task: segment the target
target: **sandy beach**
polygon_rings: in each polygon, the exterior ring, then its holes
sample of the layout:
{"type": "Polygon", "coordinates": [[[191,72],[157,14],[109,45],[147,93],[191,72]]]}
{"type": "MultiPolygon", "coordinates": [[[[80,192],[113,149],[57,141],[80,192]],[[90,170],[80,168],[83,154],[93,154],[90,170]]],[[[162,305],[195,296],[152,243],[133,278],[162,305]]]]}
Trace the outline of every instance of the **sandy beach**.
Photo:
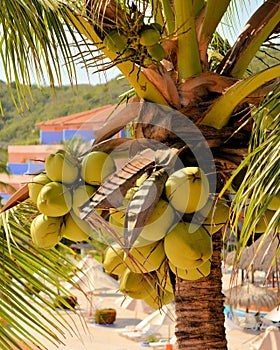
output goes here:
{"type": "MultiPolygon", "coordinates": [[[[36,336],[38,341],[43,343],[49,350],[118,350],[144,350],[146,346],[141,340],[136,341],[120,335],[120,331],[127,326],[134,326],[146,317],[148,313],[141,311],[136,312],[132,310],[123,309],[120,304],[124,296],[116,291],[94,293],[91,299],[87,299],[84,294],[74,289],[72,293],[77,296],[78,304],[76,313],[70,311],[60,310],[59,313],[63,315],[64,319],[63,323],[68,324],[67,329],[64,334],[59,336],[63,343],[59,345],[53,344],[42,337],[36,336]],[[94,306],[100,309],[107,308],[112,308],[116,310],[117,316],[115,322],[111,325],[96,325],[91,315],[94,311],[94,306]]],[[[263,331],[234,329],[227,332],[228,350],[255,350],[251,345],[263,331]]],[[[157,338],[166,338],[174,336],[175,324],[170,326],[164,325],[157,331],[157,338]]],[[[230,278],[230,274],[226,274],[223,279],[225,289],[229,284],[230,278]]],[[[162,346],[160,347],[147,347],[153,349],[166,349],[162,346]]],[[[58,332],[54,327],[53,331],[58,334],[58,332]]],[[[173,345],[173,350],[177,347],[173,345]]]]}
{"type": "MultiPolygon", "coordinates": [[[[89,302],[81,292],[73,290],[73,294],[77,296],[79,305],[78,306],[76,312],[60,310],[59,312],[64,316],[64,322],[69,323],[68,331],[65,331],[63,337],[59,335],[64,344],[57,346],[39,336],[36,338],[46,346],[48,350],[53,350],[57,349],[62,350],[109,350],[134,350],[146,348],[141,345],[142,341],[137,341],[131,340],[124,336],[120,335],[120,331],[127,326],[135,326],[149,314],[142,312],[137,312],[130,310],[126,310],[117,304],[118,299],[123,299],[123,295],[119,293],[100,293],[94,296],[96,300],[101,299],[98,303],[98,308],[114,308],[117,314],[116,321],[111,325],[96,325],[90,313],[94,308],[90,308],[89,302]]],[[[164,338],[168,336],[168,332],[174,335],[174,326],[169,327],[164,325],[160,329],[158,337],[164,338]]],[[[54,332],[58,333],[54,328],[54,332]]]]}

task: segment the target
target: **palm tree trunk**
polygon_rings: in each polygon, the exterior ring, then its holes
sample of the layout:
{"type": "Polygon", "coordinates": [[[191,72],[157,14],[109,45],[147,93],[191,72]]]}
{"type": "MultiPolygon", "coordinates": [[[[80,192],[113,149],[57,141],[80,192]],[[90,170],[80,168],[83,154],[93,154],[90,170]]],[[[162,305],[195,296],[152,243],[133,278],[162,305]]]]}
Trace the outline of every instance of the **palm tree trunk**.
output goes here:
{"type": "Polygon", "coordinates": [[[178,278],[176,282],[176,288],[175,299],[177,320],[175,333],[177,337],[178,348],[181,349],[209,350],[213,349],[227,349],[227,342],[225,334],[224,322],[225,320],[223,311],[224,296],[222,292],[221,252],[222,244],[222,234],[220,231],[213,235],[213,252],[211,270],[210,275],[195,281],[191,281],[183,280],[178,278]]]}

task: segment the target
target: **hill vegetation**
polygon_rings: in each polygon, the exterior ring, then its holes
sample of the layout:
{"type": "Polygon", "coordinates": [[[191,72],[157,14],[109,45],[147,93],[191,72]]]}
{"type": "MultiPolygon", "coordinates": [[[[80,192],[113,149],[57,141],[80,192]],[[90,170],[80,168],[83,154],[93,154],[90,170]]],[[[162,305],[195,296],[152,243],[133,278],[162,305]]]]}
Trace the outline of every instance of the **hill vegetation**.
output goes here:
{"type": "Polygon", "coordinates": [[[16,108],[6,83],[0,81],[0,100],[2,107],[3,116],[0,122],[0,150],[7,150],[8,145],[23,144],[39,144],[39,129],[35,128],[35,124],[42,121],[53,119],[96,108],[105,105],[117,103],[120,95],[130,89],[129,84],[126,80],[116,78],[106,83],[93,86],[92,85],[64,86],[56,88],[55,92],[50,88],[39,89],[36,85],[31,87],[33,99],[21,114],[16,108]]]}
{"type": "MultiPolygon", "coordinates": [[[[35,127],[36,123],[69,115],[92,109],[109,104],[113,104],[119,102],[119,96],[130,89],[129,83],[124,79],[114,78],[105,84],[93,85],[80,85],[72,87],[68,86],[57,87],[55,91],[48,87],[41,89],[35,86],[31,87],[33,99],[21,114],[16,108],[7,84],[0,80],[0,100],[3,117],[0,121],[0,148],[2,152],[7,151],[8,145],[21,144],[39,144],[39,129],[35,127]]],[[[272,52],[270,48],[259,52],[257,58],[253,59],[249,68],[250,71],[255,72],[279,63],[280,59],[279,52],[272,52]]],[[[14,96],[16,94],[14,89],[14,96]]]]}

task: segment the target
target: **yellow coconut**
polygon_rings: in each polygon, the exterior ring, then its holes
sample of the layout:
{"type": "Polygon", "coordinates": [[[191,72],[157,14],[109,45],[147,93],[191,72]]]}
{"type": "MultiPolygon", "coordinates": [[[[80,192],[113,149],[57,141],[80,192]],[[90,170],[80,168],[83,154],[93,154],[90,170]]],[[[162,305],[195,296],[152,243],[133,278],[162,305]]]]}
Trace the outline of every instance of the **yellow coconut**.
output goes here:
{"type": "Polygon", "coordinates": [[[279,192],[273,196],[268,206],[268,209],[271,210],[276,211],[280,209],[280,192],[279,192]]]}
{"type": "Polygon", "coordinates": [[[203,277],[205,277],[209,275],[211,270],[211,261],[207,259],[202,265],[197,268],[191,269],[187,269],[189,270],[179,268],[174,265],[170,262],[169,261],[169,265],[174,274],[180,278],[181,278],[185,280],[197,280],[203,277]]]}
{"type": "Polygon", "coordinates": [[[138,299],[142,299],[146,298],[153,293],[153,291],[155,287],[155,283],[153,279],[150,275],[138,273],[133,272],[128,269],[126,269],[122,275],[120,279],[120,292],[131,297],[131,298],[138,299]]]}
{"type": "Polygon", "coordinates": [[[82,166],[81,171],[81,175],[85,182],[92,185],[100,185],[103,180],[114,172],[116,168],[115,163],[112,157],[108,153],[98,151],[94,151],[87,154],[83,159],[81,165],[82,166]]]}
{"type": "Polygon", "coordinates": [[[150,241],[145,239],[140,236],[138,236],[138,237],[134,243],[133,242],[133,247],[140,247],[144,246],[149,245],[152,243],[154,243],[150,241]]]}
{"type": "Polygon", "coordinates": [[[213,234],[220,230],[228,220],[229,218],[230,209],[225,200],[220,200],[218,201],[208,201],[206,205],[199,211],[205,218],[204,223],[203,221],[203,226],[209,233],[213,234]]]}
{"type": "Polygon", "coordinates": [[[63,237],[64,237],[75,242],[85,241],[88,240],[89,236],[93,230],[92,229],[90,225],[85,221],[80,219],[72,210],[66,217],[64,226],[61,233],[62,233],[63,237]]]}
{"type": "Polygon", "coordinates": [[[168,202],[162,199],[160,199],[153,211],[151,215],[145,224],[140,234],[140,237],[153,242],[157,241],[163,238],[169,231],[175,218],[175,212],[168,202]]]}
{"type": "Polygon", "coordinates": [[[114,244],[115,245],[110,246],[106,249],[103,264],[104,269],[106,273],[119,275],[123,274],[126,269],[126,265],[124,263],[124,252],[123,248],[118,245],[114,244]]]}
{"type": "Polygon", "coordinates": [[[44,185],[52,181],[50,179],[46,174],[42,173],[33,177],[29,183],[28,182],[29,198],[35,203],[37,203],[37,200],[39,192],[40,192],[44,185]]]}
{"type": "Polygon", "coordinates": [[[186,222],[179,222],[169,233],[164,239],[164,249],[167,257],[171,263],[177,267],[182,269],[186,269],[195,268],[200,266],[207,260],[211,257],[212,253],[212,241],[210,236],[204,228],[198,225],[190,224],[186,222]]]}
{"type": "Polygon", "coordinates": [[[114,210],[110,210],[110,214],[108,219],[109,223],[116,232],[120,234],[120,237],[124,237],[124,226],[125,216],[125,212],[121,210],[117,210],[113,209],[114,210]]]}
{"type": "Polygon", "coordinates": [[[179,170],[170,175],[165,184],[165,189],[166,195],[169,201],[175,209],[183,213],[192,213],[202,209],[207,202],[209,195],[209,183],[207,177],[201,169],[197,167],[187,167],[179,170]]]}
{"type": "MultiPolygon", "coordinates": [[[[160,199],[148,220],[141,231],[136,241],[133,245],[138,247],[147,245],[160,240],[167,234],[174,220],[175,216],[174,210],[166,200],[160,199]]],[[[113,209],[110,210],[109,221],[110,225],[124,238],[124,229],[126,210],[123,208],[119,210],[113,209]]]]}
{"type": "Polygon", "coordinates": [[[257,233],[261,233],[265,232],[268,225],[273,216],[274,216],[275,212],[271,210],[266,210],[257,223],[255,227],[255,232],[257,233]]]}
{"type": "MultiPolygon", "coordinates": [[[[96,191],[96,187],[89,185],[84,184],[86,185],[81,185],[76,188],[73,192],[73,201],[72,206],[74,213],[78,216],[80,216],[80,207],[87,202],[96,191]]],[[[102,211],[100,210],[99,211],[95,211],[100,214],[102,211]]]]}
{"type": "Polygon", "coordinates": [[[31,237],[34,244],[40,248],[45,249],[49,249],[54,247],[60,240],[62,238],[61,231],[63,227],[63,217],[49,217],[43,214],[40,214],[32,221],[30,229],[31,237]]]}
{"type": "Polygon", "coordinates": [[[125,256],[124,261],[127,266],[130,270],[134,272],[139,273],[144,272],[142,273],[150,272],[159,268],[165,258],[165,254],[162,240],[144,246],[138,247],[132,247],[129,252],[129,254],[125,256]]]}
{"type": "Polygon", "coordinates": [[[160,289],[162,288],[155,288],[153,291],[153,293],[146,297],[144,300],[147,304],[156,310],[161,308],[164,305],[170,304],[173,300],[174,302],[174,294],[172,291],[164,290],[160,289]]]}
{"type": "Polygon", "coordinates": [[[72,196],[68,188],[62,184],[58,182],[53,181],[43,186],[43,187],[39,193],[37,200],[37,206],[39,211],[44,214],[48,216],[58,217],[66,214],[70,211],[72,204],[72,196]]]}
{"type": "Polygon", "coordinates": [[[162,289],[171,292],[173,292],[173,288],[170,276],[170,270],[168,260],[166,259],[156,271],[158,283],[162,289]]]}
{"type": "Polygon", "coordinates": [[[53,181],[62,182],[68,184],[73,183],[77,179],[79,172],[78,165],[75,159],[68,153],[64,150],[60,150],[55,153],[49,154],[46,159],[45,164],[45,168],[47,176],[53,181]]]}

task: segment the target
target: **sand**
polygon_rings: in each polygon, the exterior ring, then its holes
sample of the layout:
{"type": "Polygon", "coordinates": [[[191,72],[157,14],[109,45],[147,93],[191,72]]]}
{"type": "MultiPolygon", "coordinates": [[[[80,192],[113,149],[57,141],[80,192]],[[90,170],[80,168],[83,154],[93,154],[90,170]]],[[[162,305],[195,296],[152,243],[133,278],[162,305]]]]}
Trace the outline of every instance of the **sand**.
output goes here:
{"type": "MultiPolygon", "coordinates": [[[[123,298],[122,294],[114,291],[110,293],[103,293],[95,294],[92,298],[92,308],[89,302],[81,292],[77,291],[72,292],[78,297],[78,302],[77,315],[71,311],[60,310],[59,312],[64,316],[64,324],[68,323],[69,325],[63,336],[60,336],[64,343],[58,346],[53,344],[38,335],[37,339],[43,343],[49,350],[129,350],[146,349],[140,341],[135,341],[120,335],[119,331],[125,327],[135,325],[146,317],[148,313],[141,311],[137,312],[123,309],[116,301],[123,298]],[[90,314],[94,309],[95,306],[100,309],[105,308],[112,308],[116,310],[117,314],[116,321],[111,325],[96,325],[90,314]]],[[[252,349],[251,344],[261,332],[258,331],[233,329],[235,330],[227,331],[228,350],[247,350],[252,349]]],[[[163,325],[158,332],[158,338],[167,338],[169,333],[174,336],[175,324],[170,327],[163,325]]],[[[223,279],[225,289],[228,286],[230,275],[225,275],[223,279]]],[[[164,349],[164,347],[155,348],[152,349],[164,349]]],[[[173,345],[173,350],[177,347],[173,345]]],[[[58,334],[57,330],[53,330],[58,334]]]]}

